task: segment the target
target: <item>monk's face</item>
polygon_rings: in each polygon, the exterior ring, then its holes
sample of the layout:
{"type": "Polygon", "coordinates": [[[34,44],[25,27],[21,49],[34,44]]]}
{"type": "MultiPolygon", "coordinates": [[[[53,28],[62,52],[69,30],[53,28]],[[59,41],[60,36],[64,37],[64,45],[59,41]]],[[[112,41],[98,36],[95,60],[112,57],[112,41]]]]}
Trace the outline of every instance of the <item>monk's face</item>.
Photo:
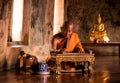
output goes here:
{"type": "Polygon", "coordinates": [[[64,37],[69,38],[71,35],[73,31],[73,24],[71,24],[67,26],[66,27],[62,32],[64,36],[64,37]]]}

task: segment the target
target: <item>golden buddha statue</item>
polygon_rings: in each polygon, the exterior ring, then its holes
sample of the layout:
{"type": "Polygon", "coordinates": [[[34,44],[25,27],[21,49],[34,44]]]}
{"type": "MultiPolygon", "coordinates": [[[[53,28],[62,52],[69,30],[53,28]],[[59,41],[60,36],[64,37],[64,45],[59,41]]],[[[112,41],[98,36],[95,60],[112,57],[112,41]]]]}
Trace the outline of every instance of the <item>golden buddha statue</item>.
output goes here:
{"type": "Polygon", "coordinates": [[[95,24],[92,31],[91,31],[89,39],[91,40],[89,41],[96,42],[98,43],[99,42],[108,42],[109,40],[108,36],[107,35],[106,31],[104,27],[104,25],[105,24],[101,23],[101,17],[99,13],[97,20],[99,22],[95,24]]]}

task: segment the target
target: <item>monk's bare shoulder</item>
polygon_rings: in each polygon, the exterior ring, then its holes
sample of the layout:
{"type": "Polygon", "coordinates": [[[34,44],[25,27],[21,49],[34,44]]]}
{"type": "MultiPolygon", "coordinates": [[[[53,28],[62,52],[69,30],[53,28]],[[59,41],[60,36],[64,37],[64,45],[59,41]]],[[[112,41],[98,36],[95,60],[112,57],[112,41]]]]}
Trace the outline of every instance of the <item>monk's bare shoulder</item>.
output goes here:
{"type": "Polygon", "coordinates": [[[52,39],[52,43],[59,43],[61,39],[61,33],[57,33],[59,34],[55,34],[52,39]]]}

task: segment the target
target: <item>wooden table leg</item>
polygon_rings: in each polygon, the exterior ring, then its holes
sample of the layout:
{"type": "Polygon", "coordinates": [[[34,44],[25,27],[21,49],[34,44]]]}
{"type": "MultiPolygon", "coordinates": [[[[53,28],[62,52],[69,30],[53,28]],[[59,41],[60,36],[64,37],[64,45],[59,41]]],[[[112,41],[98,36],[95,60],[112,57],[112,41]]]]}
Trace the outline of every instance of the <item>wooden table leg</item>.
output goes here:
{"type": "Polygon", "coordinates": [[[89,61],[85,61],[84,64],[84,73],[89,74],[89,61]]]}
{"type": "Polygon", "coordinates": [[[93,62],[90,62],[89,67],[89,73],[92,74],[93,74],[94,71],[93,66],[93,62]]]}
{"type": "Polygon", "coordinates": [[[61,61],[60,63],[57,59],[56,64],[57,62],[56,74],[61,74],[61,61]]]}
{"type": "Polygon", "coordinates": [[[118,55],[120,59],[120,46],[118,47],[119,51],[118,49],[119,54],[118,55]]]}

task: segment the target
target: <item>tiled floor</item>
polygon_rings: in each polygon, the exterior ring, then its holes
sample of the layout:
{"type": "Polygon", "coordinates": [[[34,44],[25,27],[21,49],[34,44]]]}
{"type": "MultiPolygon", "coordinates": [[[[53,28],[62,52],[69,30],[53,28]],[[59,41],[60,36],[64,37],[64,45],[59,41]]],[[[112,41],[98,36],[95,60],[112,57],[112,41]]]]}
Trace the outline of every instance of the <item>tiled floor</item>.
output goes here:
{"type": "Polygon", "coordinates": [[[96,58],[95,62],[93,66],[95,71],[93,75],[90,76],[90,77],[86,75],[84,76],[83,77],[81,73],[63,73],[60,75],[54,75],[56,74],[48,75],[16,75],[14,71],[12,71],[0,72],[0,83],[120,83],[120,60],[118,56],[97,56],[99,55],[95,56],[96,58]]]}

